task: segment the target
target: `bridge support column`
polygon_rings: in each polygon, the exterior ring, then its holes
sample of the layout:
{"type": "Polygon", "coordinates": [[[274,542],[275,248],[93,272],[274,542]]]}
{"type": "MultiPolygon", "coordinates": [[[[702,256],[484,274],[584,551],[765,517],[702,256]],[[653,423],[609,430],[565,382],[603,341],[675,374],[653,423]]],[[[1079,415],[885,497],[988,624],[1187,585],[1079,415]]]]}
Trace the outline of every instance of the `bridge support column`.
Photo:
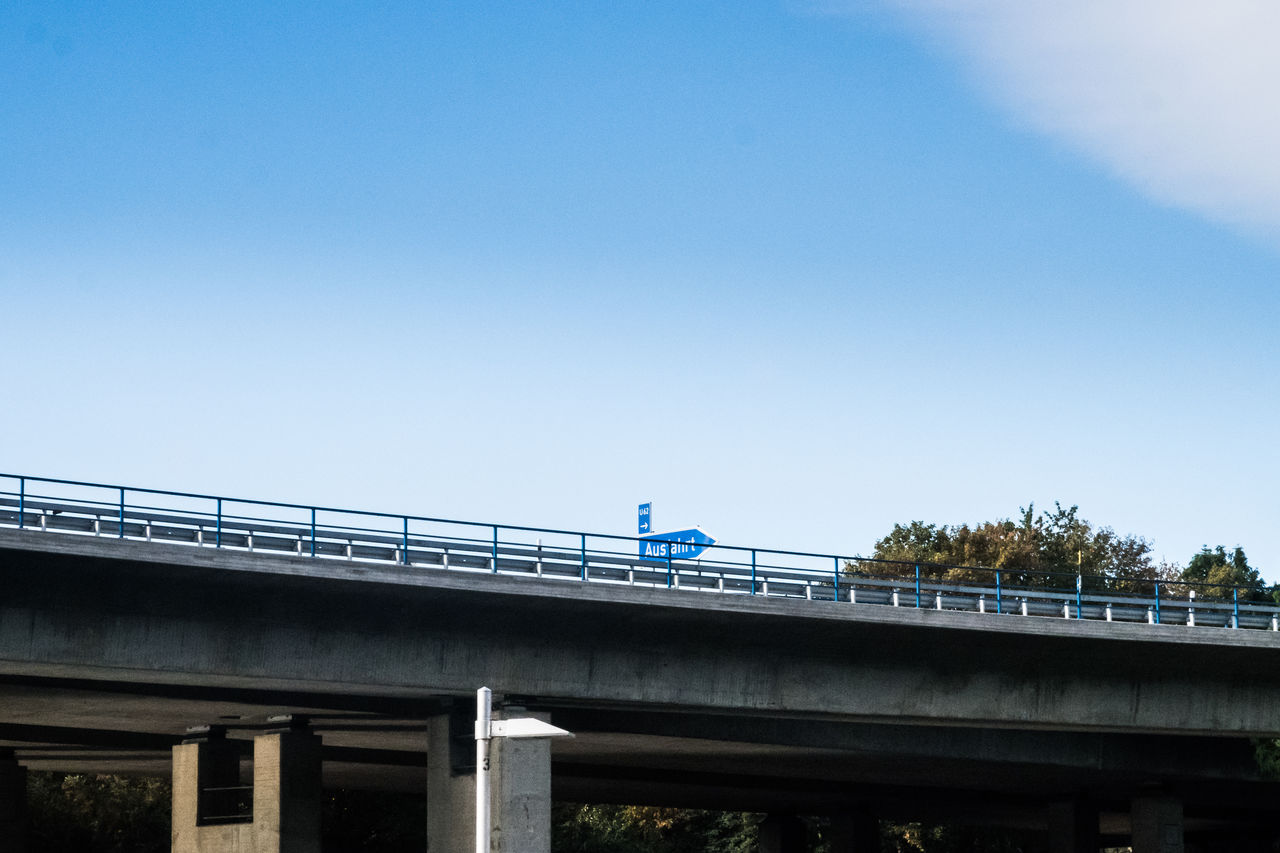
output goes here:
{"type": "MultiPolygon", "coordinates": [[[[518,739],[493,738],[490,749],[491,813],[491,853],[550,853],[551,819],[550,742],[545,738],[518,739]]],[[[475,841],[474,711],[469,718],[464,720],[461,715],[434,717],[429,724],[427,813],[429,853],[474,853],[475,841]],[[471,761],[463,760],[462,744],[470,751],[471,761]]],[[[549,719],[549,715],[516,708],[507,708],[494,713],[495,719],[510,716],[549,719]]]]}
{"type": "Polygon", "coordinates": [[[1051,803],[1048,808],[1047,822],[1048,834],[1048,853],[1097,853],[1099,846],[1099,817],[1097,809],[1084,800],[1077,799],[1051,803]]]}
{"type": "Polygon", "coordinates": [[[28,828],[26,800],[27,769],[18,763],[12,750],[0,750],[0,853],[28,853],[28,828]]]}
{"type": "Polygon", "coordinates": [[[832,853],[880,853],[880,831],[879,822],[872,814],[856,810],[831,817],[828,850],[832,853]]]}
{"type": "Polygon", "coordinates": [[[769,814],[759,826],[759,853],[805,853],[805,836],[804,825],[797,816],[789,814],[769,814]]]}
{"type": "Polygon", "coordinates": [[[253,740],[252,815],[236,816],[236,802],[241,792],[208,790],[237,787],[239,776],[239,750],[216,729],[207,737],[173,747],[173,793],[171,839],[172,853],[320,853],[320,816],[322,799],[320,738],[302,727],[260,735],[253,740]]]}
{"type": "MultiPolygon", "coordinates": [[[[495,738],[491,743],[491,813],[493,821],[491,850],[495,853],[551,853],[551,775],[550,740],[546,738],[513,739],[495,738]]],[[[550,714],[530,712],[523,708],[509,707],[500,712],[502,717],[531,717],[550,722],[550,714]]]]}
{"type": "Polygon", "coordinates": [[[428,723],[427,789],[427,845],[430,853],[473,853],[475,847],[474,834],[475,818],[474,709],[467,711],[432,717],[428,723]]]}
{"type": "Polygon", "coordinates": [[[1133,798],[1131,809],[1132,837],[1132,853],[1184,853],[1184,837],[1183,806],[1180,800],[1171,796],[1152,794],[1133,798]]]}
{"type": "Polygon", "coordinates": [[[304,728],[258,736],[254,741],[254,790],[253,794],[255,853],[321,853],[322,766],[320,737],[304,728]]]}
{"type": "Polygon", "coordinates": [[[206,732],[189,738],[172,749],[171,849],[175,853],[193,853],[247,849],[238,843],[241,832],[241,825],[205,826],[205,814],[219,814],[235,807],[235,797],[202,793],[211,788],[226,788],[239,785],[239,754],[237,744],[226,740],[224,727],[210,727],[206,732]]]}

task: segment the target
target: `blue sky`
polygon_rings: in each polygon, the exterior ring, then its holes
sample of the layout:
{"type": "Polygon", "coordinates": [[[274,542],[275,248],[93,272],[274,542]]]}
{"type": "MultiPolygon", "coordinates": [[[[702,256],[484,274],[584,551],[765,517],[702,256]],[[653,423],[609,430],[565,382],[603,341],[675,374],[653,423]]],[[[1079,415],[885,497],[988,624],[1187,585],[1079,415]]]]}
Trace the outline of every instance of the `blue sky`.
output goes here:
{"type": "Polygon", "coordinates": [[[863,554],[897,521],[978,522],[1061,500],[1097,524],[1150,538],[1157,556],[1185,563],[1201,544],[1242,545],[1270,580],[1280,579],[1275,517],[1280,194],[1274,181],[1275,104],[1237,80],[1271,79],[1256,3],[1178,4],[1170,26],[1140,26],[1151,2],[1079,3],[1076,17],[1043,2],[894,0],[752,3],[221,3],[210,9],[119,2],[11,3],[0,9],[0,328],[9,376],[0,386],[0,468],[11,472],[481,520],[630,534],[637,502],[651,499],[659,529],[698,524],[725,543],[863,554]]]}

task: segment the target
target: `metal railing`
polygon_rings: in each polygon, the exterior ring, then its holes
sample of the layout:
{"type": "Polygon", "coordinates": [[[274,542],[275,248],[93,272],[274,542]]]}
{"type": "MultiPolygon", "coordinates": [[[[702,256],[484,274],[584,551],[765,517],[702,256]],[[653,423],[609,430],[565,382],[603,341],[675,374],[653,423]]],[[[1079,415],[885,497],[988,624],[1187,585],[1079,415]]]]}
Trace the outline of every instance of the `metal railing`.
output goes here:
{"type": "Polygon", "coordinates": [[[497,574],[869,605],[1099,621],[1280,630],[1280,605],[1256,589],[1212,584],[1039,571],[912,563],[833,554],[713,545],[697,560],[640,558],[641,544],[664,540],[323,507],[16,475],[0,474],[0,525],[67,535],[107,537],[260,553],[290,554],[311,559],[378,563],[408,571],[430,569],[497,574]]]}
{"type": "Polygon", "coordinates": [[[244,823],[251,823],[253,819],[253,785],[237,785],[235,786],[216,786],[202,787],[199,792],[197,823],[201,825],[244,823]]]}

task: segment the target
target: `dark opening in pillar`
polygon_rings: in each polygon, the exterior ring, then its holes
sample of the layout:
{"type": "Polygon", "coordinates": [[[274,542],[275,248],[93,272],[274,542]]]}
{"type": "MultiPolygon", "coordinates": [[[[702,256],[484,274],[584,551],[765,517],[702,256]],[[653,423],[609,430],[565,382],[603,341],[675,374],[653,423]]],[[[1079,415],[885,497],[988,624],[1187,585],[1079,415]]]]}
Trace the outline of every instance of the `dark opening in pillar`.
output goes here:
{"type": "Polygon", "coordinates": [[[202,726],[189,730],[183,743],[199,745],[196,822],[198,826],[253,822],[252,758],[244,743],[227,739],[225,726],[202,726]]]}

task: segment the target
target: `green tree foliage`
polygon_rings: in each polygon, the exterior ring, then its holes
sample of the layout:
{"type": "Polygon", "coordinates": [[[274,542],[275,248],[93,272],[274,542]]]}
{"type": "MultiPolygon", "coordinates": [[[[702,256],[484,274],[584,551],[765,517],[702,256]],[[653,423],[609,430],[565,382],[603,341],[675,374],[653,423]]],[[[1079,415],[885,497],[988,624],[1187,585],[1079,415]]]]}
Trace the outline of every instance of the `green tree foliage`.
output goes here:
{"type": "Polygon", "coordinates": [[[1217,597],[1230,597],[1229,588],[1238,588],[1241,601],[1265,601],[1273,599],[1273,590],[1264,583],[1257,569],[1250,566],[1243,549],[1238,546],[1229,554],[1221,544],[1212,550],[1206,545],[1191,560],[1181,574],[1181,580],[1210,586],[1198,588],[1199,594],[1217,597]]]}
{"type": "Polygon", "coordinates": [[[1253,743],[1255,750],[1255,757],[1261,777],[1269,781],[1280,781],[1280,740],[1272,739],[1255,739],[1253,743]]]}
{"type": "Polygon", "coordinates": [[[627,806],[557,804],[553,811],[552,850],[556,853],[754,853],[758,845],[757,827],[760,816],[747,813],[706,811],[701,810],[627,806]]]}
{"type": "Polygon", "coordinates": [[[889,534],[877,542],[872,557],[877,561],[851,561],[849,569],[866,575],[913,576],[916,563],[921,565],[922,574],[932,579],[991,581],[991,569],[1000,569],[1009,584],[1028,586],[1062,586],[1079,573],[1092,577],[1091,586],[1144,592],[1153,579],[1164,579],[1170,575],[1169,568],[1152,564],[1150,544],[1139,536],[1121,536],[1109,527],[1095,527],[1079,516],[1077,505],[1065,508],[1056,502],[1052,511],[1036,513],[1033,506],[1022,508],[1017,521],[1009,519],[951,526],[914,521],[906,525],[896,524],[889,534]]]}
{"type": "Polygon", "coordinates": [[[106,775],[49,773],[32,772],[28,777],[28,805],[30,817],[32,849],[54,853],[160,853],[170,850],[170,787],[167,780],[106,775]]]}
{"type": "Polygon", "coordinates": [[[904,824],[882,824],[881,853],[1020,853],[1025,850],[1042,848],[1043,842],[1036,833],[1002,828],[913,822],[904,824]]]}

